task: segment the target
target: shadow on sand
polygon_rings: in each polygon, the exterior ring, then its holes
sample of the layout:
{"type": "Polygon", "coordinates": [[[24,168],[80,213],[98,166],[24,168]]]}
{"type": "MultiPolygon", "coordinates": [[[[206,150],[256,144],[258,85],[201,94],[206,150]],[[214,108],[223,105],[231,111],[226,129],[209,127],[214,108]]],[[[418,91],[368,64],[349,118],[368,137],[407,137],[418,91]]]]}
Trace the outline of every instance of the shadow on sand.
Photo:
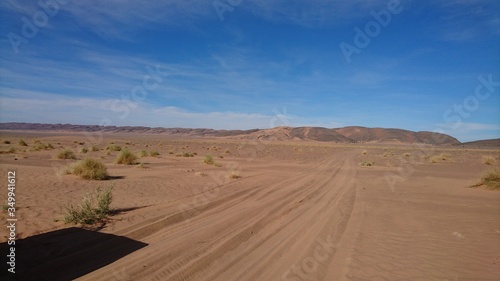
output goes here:
{"type": "Polygon", "coordinates": [[[2,263],[0,275],[0,280],[73,280],[107,265],[125,256],[146,246],[147,244],[124,237],[73,227],[33,236],[16,241],[15,252],[16,259],[15,266],[16,274],[8,273],[7,257],[10,247],[7,243],[0,243],[0,251],[2,263]]]}

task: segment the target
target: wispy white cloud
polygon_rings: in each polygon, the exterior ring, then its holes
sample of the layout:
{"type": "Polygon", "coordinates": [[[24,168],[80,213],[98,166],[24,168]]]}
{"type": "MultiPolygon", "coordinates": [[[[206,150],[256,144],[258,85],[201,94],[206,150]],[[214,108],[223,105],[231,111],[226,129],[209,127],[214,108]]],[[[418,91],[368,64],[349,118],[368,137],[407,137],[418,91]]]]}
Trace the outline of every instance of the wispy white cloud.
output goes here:
{"type": "Polygon", "coordinates": [[[437,1],[433,2],[434,6],[443,12],[440,24],[436,26],[438,34],[440,34],[440,39],[444,41],[451,41],[459,42],[475,40],[479,38],[484,38],[498,33],[500,26],[499,20],[500,16],[498,12],[500,5],[497,1],[481,0],[447,0],[443,1],[437,1]]]}
{"type": "Polygon", "coordinates": [[[469,122],[463,122],[461,123],[441,123],[436,125],[437,130],[442,132],[453,136],[457,138],[463,142],[476,140],[483,139],[489,139],[498,138],[500,135],[500,125],[498,124],[475,123],[469,122]]]}
{"type": "Polygon", "coordinates": [[[297,0],[293,1],[283,0],[257,0],[249,2],[245,2],[244,7],[254,15],[272,22],[284,22],[298,25],[311,27],[315,26],[336,25],[347,23],[362,18],[366,18],[370,16],[369,12],[374,9],[380,8],[387,4],[387,1],[379,0],[356,0],[348,1],[340,0],[336,1],[326,0],[319,0],[303,1],[297,0]]]}

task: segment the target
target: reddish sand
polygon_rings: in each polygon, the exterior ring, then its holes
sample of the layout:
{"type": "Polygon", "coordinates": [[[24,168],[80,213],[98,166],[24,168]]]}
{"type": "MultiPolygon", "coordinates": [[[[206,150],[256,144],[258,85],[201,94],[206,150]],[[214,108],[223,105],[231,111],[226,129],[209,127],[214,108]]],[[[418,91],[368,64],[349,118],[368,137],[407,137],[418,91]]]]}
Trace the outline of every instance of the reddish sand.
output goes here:
{"type": "MultiPolygon", "coordinates": [[[[17,170],[17,274],[35,280],[274,280],[498,280],[500,273],[500,192],[470,186],[478,182],[482,173],[500,164],[500,150],[470,149],[425,146],[340,144],[316,142],[270,142],[216,139],[177,139],[145,134],[108,134],[99,144],[100,151],[82,153],[78,151],[92,144],[81,133],[3,132],[1,139],[0,150],[16,147],[17,152],[0,154],[2,176],[6,182],[7,170],[17,170]],[[62,223],[62,218],[67,204],[80,202],[83,194],[98,186],[113,186],[115,214],[104,224],[83,228],[62,223]],[[78,160],[60,160],[55,157],[62,148],[72,148],[79,159],[90,157],[103,160],[111,177],[104,181],[89,181],[61,172],[70,164],[78,160]],[[141,150],[158,151],[160,156],[139,158],[144,167],[115,164],[118,152],[106,153],[105,149],[110,141],[137,153],[141,150]],[[56,147],[51,150],[32,151],[36,140],[56,147]],[[204,155],[212,155],[220,167],[202,163],[204,155]],[[482,157],[488,155],[497,159],[494,165],[484,165],[482,157]],[[193,157],[177,157],[185,152],[198,154],[193,157]],[[27,148],[17,145],[20,138],[28,143],[27,148]],[[241,178],[229,178],[231,172],[237,173],[241,178]],[[359,165],[374,162],[373,166],[359,165]]],[[[7,234],[4,230],[0,249],[5,257],[7,234]]],[[[0,195],[1,202],[6,202],[6,187],[0,195]]],[[[8,214],[4,209],[0,218],[5,222],[8,214]]]]}

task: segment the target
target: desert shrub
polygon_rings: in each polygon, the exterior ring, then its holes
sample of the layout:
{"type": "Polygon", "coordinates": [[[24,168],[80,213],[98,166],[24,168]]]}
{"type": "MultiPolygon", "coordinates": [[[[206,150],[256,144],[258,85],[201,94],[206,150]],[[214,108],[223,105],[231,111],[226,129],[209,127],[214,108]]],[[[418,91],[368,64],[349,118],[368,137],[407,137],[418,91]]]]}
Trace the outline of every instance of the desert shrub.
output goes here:
{"type": "Polygon", "coordinates": [[[362,153],[363,155],[367,155],[367,150],[363,150],[362,153]]]}
{"type": "Polygon", "coordinates": [[[174,152],[170,151],[169,154],[174,154],[174,152]]]}
{"type": "Polygon", "coordinates": [[[441,153],[438,157],[443,161],[445,161],[449,160],[450,157],[451,159],[451,155],[445,153],[441,153]]]}
{"type": "Polygon", "coordinates": [[[33,151],[38,151],[47,149],[47,146],[39,141],[35,142],[35,143],[31,149],[33,151]]]}
{"type": "Polygon", "coordinates": [[[73,151],[69,149],[64,149],[58,153],[57,158],[62,159],[76,159],[76,157],[73,151]]]}
{"type": "Polygon", "coordinates": [[[131,152],[127,149],[124,149],[120,151],[120,153],[117,158],[116,163],[120,164],[124,164],[129,165],[136,164],[137,156],[131,152]]]}
{"type": "Polygon", "coordinates": [[[140,157],[144,157],[148,156],[148,152],[145,150],[141,150],[139,153],[140,157]]]}
{"type": "Polygon", "coordinates": [[[203,162],[206,164],[211,165],[215,165],[215,161],[213,160],[212,156],[208,155],[204,157],[203,162]]]}
{"type": "Polygon", "coordinates": [[[231,179],[236,179],[241,178],[241,177],[238,172],[237,170],[233,169],[232,168],[229,172],[228,177],[231,179]]]}
{"type": "Polygon", "coordinates": [[[101,161],[89,158],[86,158],[82,160],[73,164],[67,169],[66,173],[79,176],[84,179],[91,180],[104,180],[108,177],[107,170],[106,166],[101,161]]]}
{"type": "Polygon", "coordinates": [[[137,168],[145,169],[149,168],[147,166],[146,167],[144,163],[138,163],[140,164],[136,165],[137,168]]]}
{"type": "Polygon", "coordinates": [[[80,205],[76,206],[69,204],[66,208],[66,212],[63,219],[65,223],[69,223],[78,224],[88,225],[95,224],[96,222],[105,220],[109,216],[111,212],[110,205],[112,201],[113,197],[112,192],[112,187],[108,188],[104,190],[99,187],[92,193],[85,194],[80,205]]]}
{"type": "Polygon", "coordinates": [[[192,153],[186,153],[188,152],[184,153],[181,155],[184,157],[194,157],[194,154],[192,153]]]}
{"type": "Polygon", "coordinates": [[[121,146],[117,145],[113,143],[111,143],[107,146],[107,150],[110,151],[120,151],[122,150],[121,146]]]}
{"type": "Polygon", "coordinates": [[[500,167],[495,169],[487,172],[482,176],[481,180],[481,184],[485,185],[487,188],[495,190],[500,189],[500,167]]]}
{"type": "Polygon", "coordinates": [[[490,156],[482,156],[482,160],[484,164],[488,165],[492,165],[495,164],[496,161],[494,157],[490,156]]]}
{"type": "Polygon", "coordinates": [[[8,140],[4,140],[3,143],[4,144],[10,144],[12,143],[8,140]]]}
{"type": "Polygon", "coordinates": [[[80,152],[85,154],[86,153],[88,152],[88,148],[86,147],[82,147],[80,151],[80,152]]]}
{"type": "Polygon", "coordinates": [[[25,141],[21,139],[22,140],[19,140],[18,144],[21,146],[28,146],[28,145],[25,141]]]}
{"type": "Polygon", "coordinates": [[[99,147],[95,144],[92,144],[91,147],[90,151],[91,150],[93,152],[99,151],[99,147]]]}
{"type": "Polygon", "coordinates": [[[16,152],[16,148],[14,147],[9,147],[9,150],[8,148],[7,153],[15,153],[16,152]]]}
{"type": "Polygon", "coordinates": [[[376,163],[375,162],[371,162],[363,161],[363,162],[359,164],[362,166],[372,166],[376,163]]]}
{"type": "Polygon", "coordinates": [[[388,153],[385,153],[381,156],[385,157],[388,157],[388,153]]]}
{"type": "Polygon", "coordinates": [[[430,161],[433,163],[437,163],[442,161],[444,162],[448,160],[451,156],[451,155],[443,153],[441,153],[441,154],[430,157],[430,161]]]}
{"type": "Polygon", "coordinates": [[[408,158],[411,156],[411,153],[405,153],[402,155],[408,158]]]}
{"type": "Polygon", "coordinates": [[[161,154],[157,151],[151,151],[150,154],[150,156],[155,157],[160,155],[161,154]]]}
{"type": "Polygon", "coordinates": [[[54,146],[50,143],[49,142],[46,146],[46,149],[54,149],[54,146]]]}

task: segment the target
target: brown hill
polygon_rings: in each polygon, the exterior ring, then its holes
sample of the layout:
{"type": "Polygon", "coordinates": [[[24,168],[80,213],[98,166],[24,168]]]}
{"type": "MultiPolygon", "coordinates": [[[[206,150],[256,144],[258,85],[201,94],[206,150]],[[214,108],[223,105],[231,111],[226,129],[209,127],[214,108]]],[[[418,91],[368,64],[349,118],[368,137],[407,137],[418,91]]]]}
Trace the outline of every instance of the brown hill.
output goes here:
{"type": "Polygon", "coordinates": [[[448,135],[437,133],[424,131],[416,132],[400,129],[370,128],[355,126],[348,127],[340,128],[334,130],[344,136],[358,142],[390,143],[419,143],[441,145],[455,145],[460,144],[460,141],[448,135]]]}
{"type": "Polygon", "coordinates": [[[475,141],[462,143],[459,145],[465,147],[469,147],[473,148],[475,147],[490,148],[500,148],[500,138],[498,139],[492,139],[475,141]]]}
{"type": "Polygon", "coordinates": [[[98,131],[114,133],[139,133],[162,134],[175,136],[194,137],[225,137],[241,139],[253,139],[282,141],[289,140],[304,140],[330,142],[346,143],[420,143],[438,145],[460,145],[461,143],[456,139],[448,135],[430,132],[416,132],[399,129],[370,128],[355,126],[332,129],[317,127],[278,127],[270,129],[236,130],[225,130],[203,129],[147,127],[139,126],[108,126],[86,125],[58,124],[20,123],[0,123],[0,130],[27,130],[50,131],[85,132],[93,132],[98,131]]]}

